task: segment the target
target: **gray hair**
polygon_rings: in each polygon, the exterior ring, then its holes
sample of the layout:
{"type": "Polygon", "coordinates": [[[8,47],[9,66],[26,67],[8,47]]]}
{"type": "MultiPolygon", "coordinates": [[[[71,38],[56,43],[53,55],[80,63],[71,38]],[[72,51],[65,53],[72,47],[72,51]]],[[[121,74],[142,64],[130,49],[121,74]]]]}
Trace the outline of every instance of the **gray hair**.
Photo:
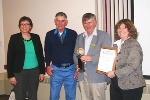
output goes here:
{"type": "Polygon", "coordinates": [[[63,12],[58,12],[55,16],[55,17],[60,16],[64,16],[67,20],[67,15],[63,12]]]}
{"type": "Polygon", "coordinates": [[[94,14],[90,13],[85,13],[82,18],[82,23],[83,23],[91,18],[95,21],[96,21],[96,16],[94,14]]]}

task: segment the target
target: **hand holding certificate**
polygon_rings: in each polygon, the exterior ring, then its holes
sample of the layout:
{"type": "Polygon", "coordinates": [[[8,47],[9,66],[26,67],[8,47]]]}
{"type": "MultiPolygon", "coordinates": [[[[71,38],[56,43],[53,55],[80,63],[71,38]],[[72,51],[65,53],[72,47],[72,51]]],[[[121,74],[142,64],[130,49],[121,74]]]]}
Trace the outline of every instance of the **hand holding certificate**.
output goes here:
{"type": "Polygon", "coordinates": [[[98,62],[97,71],[99,73],[104,73],[104,74],[110,71],[114,71],[115,69],[116,62],[117,52],[117,48],[113,48],[107,47],[102,46],[100,50],[99,58],[98,62]]]}

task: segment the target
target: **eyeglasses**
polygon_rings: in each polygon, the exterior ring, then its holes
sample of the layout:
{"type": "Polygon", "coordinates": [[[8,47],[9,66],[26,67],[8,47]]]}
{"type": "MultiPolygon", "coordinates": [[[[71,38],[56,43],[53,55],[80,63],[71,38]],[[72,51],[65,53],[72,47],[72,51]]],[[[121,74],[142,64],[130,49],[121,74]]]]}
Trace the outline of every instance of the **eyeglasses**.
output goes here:
{"type": "Polygon", "coordinates": [[[31,24],[26,23],[24,24],[20,24],[20,26],[29,26],[31,24]]]}

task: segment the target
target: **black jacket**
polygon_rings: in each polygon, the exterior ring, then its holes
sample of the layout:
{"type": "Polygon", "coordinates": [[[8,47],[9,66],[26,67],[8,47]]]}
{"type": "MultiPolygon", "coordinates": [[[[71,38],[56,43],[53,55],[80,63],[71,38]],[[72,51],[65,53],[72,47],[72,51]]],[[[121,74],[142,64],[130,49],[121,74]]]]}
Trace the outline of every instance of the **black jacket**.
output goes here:
{"type": "MultiPolygon", "coordinates": [[[[8,75],[7,77],[9,78],[14,77],[14,73],[20,73],[22,71],[24,63],[25,55],[25,47],[21,33],[19,33],[11,35],[8,46],[7,57],[7,71],[8,75]]],[[[40,70],[40,73],[38,74],[45,74],[45,68],[44,61],[43,50],[39,35],[31,33],[30,33],[32,41],[33,41],[33,46],[34,44],[35,51],[37,58],[38,62],[38,66],[40,70]]]]}

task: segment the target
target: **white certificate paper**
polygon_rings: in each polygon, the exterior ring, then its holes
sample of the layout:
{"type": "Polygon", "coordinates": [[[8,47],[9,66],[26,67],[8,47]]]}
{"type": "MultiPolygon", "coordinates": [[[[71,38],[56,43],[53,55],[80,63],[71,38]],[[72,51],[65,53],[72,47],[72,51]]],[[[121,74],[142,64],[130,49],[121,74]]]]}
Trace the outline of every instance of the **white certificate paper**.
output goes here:
{"type": "Polygon", "coordinates": [[[106,72],[111,71],[115,69],[116,60],[117,54],[117,48],[102,47],[101,46],[100,53],[98,63],[97,71],[98,70],[104,72],[106,72]]]}

